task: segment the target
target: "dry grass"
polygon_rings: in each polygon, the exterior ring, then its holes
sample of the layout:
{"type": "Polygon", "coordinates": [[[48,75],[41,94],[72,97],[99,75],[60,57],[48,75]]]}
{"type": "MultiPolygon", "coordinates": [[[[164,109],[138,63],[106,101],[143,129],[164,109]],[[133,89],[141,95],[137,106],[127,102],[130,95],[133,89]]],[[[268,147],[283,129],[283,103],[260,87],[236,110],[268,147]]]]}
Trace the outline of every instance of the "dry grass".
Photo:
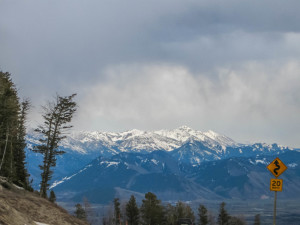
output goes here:
{"type": "Polygon", "coordinates": [[[87,223],[69,215],[67,211],[60,207],[43,198],[39,197],[37,194],[26,191],[6,182],[6,180],[0,177],[0,225],[36,225],[35,221],[51,225],[87,225],[87,223]]]}

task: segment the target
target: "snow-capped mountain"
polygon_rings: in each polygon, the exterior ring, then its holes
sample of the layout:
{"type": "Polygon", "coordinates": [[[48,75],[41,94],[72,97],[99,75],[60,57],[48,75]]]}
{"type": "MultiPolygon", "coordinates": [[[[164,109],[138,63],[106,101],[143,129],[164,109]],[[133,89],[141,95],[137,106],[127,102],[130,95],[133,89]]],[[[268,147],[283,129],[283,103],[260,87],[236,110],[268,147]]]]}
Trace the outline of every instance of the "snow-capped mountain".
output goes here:
{"type": "MultiPolygon", "coordinates": [[[[289,150],[288,148],[276,145],[259,144],[247,145],[237,143],[228,137],[216,133],[212,131],[204,132],[194,130],[186,126],[183,126],[176,129],[170,130],[148,131],[133,130],[122,132],[73,132],[60,144],[60,148],[67,153],[57,157],[57,165],[54,170],[53,181],[54,181],[73,173],[78,170],[83,168],[87,163],[100,156],[105,157],[111,157],[123,152],[132,153],[141,153],[145,154],[160,150],[168,152],[180,163],[188,163],[192,166],[197,166],[206,161],[211,161],[224,159],[232,157],[248,157],[258,155],[267,155],[278,154],[289,150]]],[[[40,172],[38,166],[42,160],[41,155],[28,150],[38,143],[39,137],[34,132],[30,132],[27,136],[28,149],[27,154],[28,169],[33,179],[34,188],[39,182],[40,172]]]]}
{"type": "Polygon", "coordinates": [[[212,131],[204,132],[194,130],[186,126],[184,126],[171,130],[149,131],[142,131],[135,129],[129,131],[121,132],[73,132],[68,138],[63,141],[62,145],[66,148],[83,153],[87,153],[87,151],[99,151],[99,148],[104,147],[108,150],[109,149],[112,153],[123,152],[150,152],[156,150],[160,150],[171,151],[182,146],[186,142],[191,140],[200,141],[212,148],[216,146],[221,146],[225,147],[230,146],[237,146],[238,144],[231,139],[223,135],[220,135],[212,131]]]}

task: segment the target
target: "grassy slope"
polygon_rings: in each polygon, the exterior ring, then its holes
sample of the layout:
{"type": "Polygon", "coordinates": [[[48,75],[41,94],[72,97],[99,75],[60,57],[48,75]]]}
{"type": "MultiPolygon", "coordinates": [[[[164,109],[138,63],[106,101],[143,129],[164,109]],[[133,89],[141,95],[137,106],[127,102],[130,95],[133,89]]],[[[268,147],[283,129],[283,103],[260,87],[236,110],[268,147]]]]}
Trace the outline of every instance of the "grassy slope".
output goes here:
{"type": "Polygon", "coordinates": [[[35,221],[51,225],[87,225],[87,223],[76,218],[68,214],[66,210],[52,203],[47,200],[40,197],[37,194],[26,191],[17,187],[6,182],[4,178],[0,177],[0,225],[36,225],[35,221]]]}

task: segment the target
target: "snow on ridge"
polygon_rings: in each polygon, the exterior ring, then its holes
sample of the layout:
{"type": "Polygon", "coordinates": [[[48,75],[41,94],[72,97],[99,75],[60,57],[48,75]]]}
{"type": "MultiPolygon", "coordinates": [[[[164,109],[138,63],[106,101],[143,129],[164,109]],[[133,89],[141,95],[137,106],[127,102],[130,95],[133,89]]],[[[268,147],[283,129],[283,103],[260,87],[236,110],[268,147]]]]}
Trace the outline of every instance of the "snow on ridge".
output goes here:
{"type": "MultiPolygon", "coordinates": [[[[67,138],[62,141],[62,147],[69,149],[82,154],[88,154],[88,152],[93,152],[98,151],[103,147],[108,149],[113,152],[117,149],[122,152],[133,151],[139,152],[140,151],[147,151],[162,150],[171,151],[182,146],[186,141],[193,140],[203,142],[208,146],[213,148],[218,145],[225,147],[230,145],[234,145],[235,142],[225,136],[220,135],[212,131],[204,132],[198,131],[186,126],[182,126],[171,130],[143,131],[136,129],[134,129],[122,132],[80,131],[73,131],[67,138]]],[[[35,144],[36,141],[34,134],[30,139],[30,143],[35,144]]]]}
{"type": "Polygon", "coordinates": [[[287,165],[289,168],[294,168],[298,166],[298,164],[296,163],[291,163],[287,165]]]}
{"type": "Polygon", "coordinates": [[[150,160],[156,165],[160,164],[159,163],[157,160],[153,159],[150,160]]]}
{"type": "Polygon", "coordinates": [[[48,188],[51,189],[62,183],[67,180],[69,180],[80,173],[81,173],[87,169],[88,168],[92,166],[90,163],[89,165],[88,165],[84,168],[79,171],[79,172],[72,175],[68,177],[67,176],[58,181],[54,181],[53,184],[48,188]]]}
{"type": "Polygon", "coordinates": [[[255,160],[256,166],[259,162],[261,164],[268,165],[268,162],[266,162],[266,158],[261,159],[263,160],[256,159],[258,160],[255,160]]]}
{"type": "Polygon", "coordinates": [[[100,162],[100,165],[107,164],[106,168],[107,166],[107,168],[111,166],[117,166],[121,163],[120,162],[110,161],[104,161],[100,162]]]}
{"type": "Polygon", "coordinates": [[[218,138],[216,137],[221,136],[219,134],[211,130],[208,131],[203,133],[205,134],[205,135],[213,139],[218,138]]]}

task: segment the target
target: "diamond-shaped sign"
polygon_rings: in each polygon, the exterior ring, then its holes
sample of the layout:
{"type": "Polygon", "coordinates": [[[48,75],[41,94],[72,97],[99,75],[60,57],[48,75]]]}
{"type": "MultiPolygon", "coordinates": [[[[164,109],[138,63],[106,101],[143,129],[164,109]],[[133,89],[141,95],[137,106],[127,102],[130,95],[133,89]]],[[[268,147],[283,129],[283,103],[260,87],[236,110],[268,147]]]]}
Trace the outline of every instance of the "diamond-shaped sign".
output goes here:
{"type": "Polygon", "coordinates": [[[280,176],[287,168],[287,167],[278,157],[272,161],[267,167],[267,168],[276,178],[280,176]]]}

